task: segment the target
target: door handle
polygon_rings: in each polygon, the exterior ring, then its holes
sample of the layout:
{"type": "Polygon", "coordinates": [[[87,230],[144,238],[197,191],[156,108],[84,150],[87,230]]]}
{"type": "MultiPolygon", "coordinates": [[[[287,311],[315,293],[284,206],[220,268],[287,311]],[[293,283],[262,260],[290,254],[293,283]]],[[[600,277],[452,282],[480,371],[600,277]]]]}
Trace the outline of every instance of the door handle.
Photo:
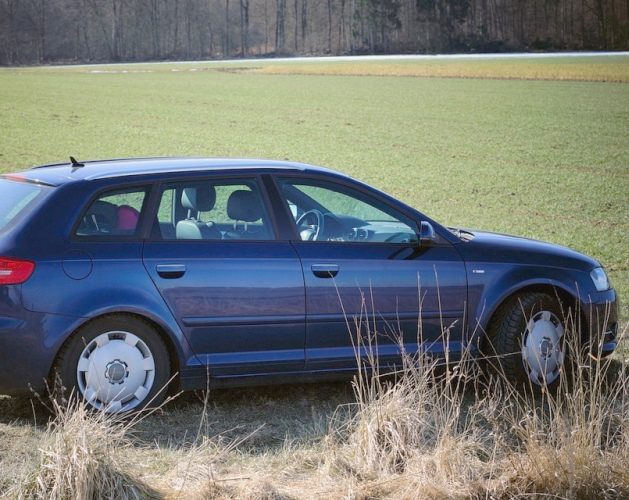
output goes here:
{"type": "Polygon", "coordinates": [[[339,266],[335,264],[314,264],[310,267],[314,275],[320,278],[333,278],[338,274],[339,270],[339,266]]]}
{"type": "Polygon", "coordinates": [[[173,279],[182,277],[186,271],[186,266],[182,264],[157,264],[156,269],[157,273],[162,277],[166,279],[173,279]]]}

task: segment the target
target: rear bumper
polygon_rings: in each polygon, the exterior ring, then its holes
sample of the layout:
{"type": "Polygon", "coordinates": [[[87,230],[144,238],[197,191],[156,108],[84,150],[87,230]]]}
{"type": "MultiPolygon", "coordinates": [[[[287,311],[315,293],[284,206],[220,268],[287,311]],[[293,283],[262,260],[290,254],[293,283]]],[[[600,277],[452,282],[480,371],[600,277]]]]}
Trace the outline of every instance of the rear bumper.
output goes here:
{"type": "Polygon", "coordinates": [[[78,318],[56,315],[37,313],[25,312],[22,318],[0,316],[0,394],[7,394],[11,395],[28,393],[32,391],[40,393],[47,389],[46,381],[58,350],[68,332],[72,331],[77,323],[78,318]]]}

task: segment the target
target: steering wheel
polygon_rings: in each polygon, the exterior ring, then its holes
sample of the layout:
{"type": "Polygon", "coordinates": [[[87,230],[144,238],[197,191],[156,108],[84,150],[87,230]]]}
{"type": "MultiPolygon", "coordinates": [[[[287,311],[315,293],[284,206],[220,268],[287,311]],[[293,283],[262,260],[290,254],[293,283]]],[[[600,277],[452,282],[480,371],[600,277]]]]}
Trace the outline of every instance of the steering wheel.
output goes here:
{"type": "Polygon", "coordinates": [[[324,222],[324,214],[320,211],[316,209],[312,209],[305,212],[295,221],[298,228],[300,235],[302,241],[316,241],[323,234],[324,222]]]}
{"type": "Polygon", "coordinates": [[[114,228],[114,225],[112,221],[104,215],[96,213],[91,213],[84,216],[77,230],[79,234],[84,235],[107,234],[111,233],[114,228]]]}

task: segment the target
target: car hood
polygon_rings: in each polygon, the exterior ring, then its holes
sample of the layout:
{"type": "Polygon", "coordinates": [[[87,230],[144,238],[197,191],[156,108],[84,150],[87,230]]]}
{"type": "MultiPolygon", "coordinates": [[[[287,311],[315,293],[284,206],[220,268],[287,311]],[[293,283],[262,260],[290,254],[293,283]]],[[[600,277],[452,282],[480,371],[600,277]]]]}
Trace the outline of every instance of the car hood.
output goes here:
{"type": "Polygon", "coordinates": [[[596,267],[600,266],[599,262],[592,258],[566,247],[550,243],[532,239],[497,233],[475,230],[461,229],[463,245],[457,245],[461,250],[466,261],[491,262],[505,262],[576,269],[587,272],[596,267]]]}

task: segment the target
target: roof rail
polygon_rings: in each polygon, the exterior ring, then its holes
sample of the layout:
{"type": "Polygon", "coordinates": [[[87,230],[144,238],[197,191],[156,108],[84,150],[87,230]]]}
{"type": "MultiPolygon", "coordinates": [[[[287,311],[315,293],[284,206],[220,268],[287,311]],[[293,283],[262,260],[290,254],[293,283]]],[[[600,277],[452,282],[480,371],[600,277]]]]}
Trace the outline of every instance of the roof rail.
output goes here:
{"type": "MultiPolygon", "coordinates": [[[[202,160],[206,158],[202,157],[196,157],[164,156],[156,156],[154,157],[130,157],[114,158],[90,160],[83,160],[79,163],[85,164],[92,163],[100,163],[123,162],[127,161],[129,162],[147,160],[197,160],[202,160]]],[[[65,166],[73,166],[73,162],[63,162],[59,163],[53,163],[30,167],[34,169],[54,167],[65,166]]]]}

